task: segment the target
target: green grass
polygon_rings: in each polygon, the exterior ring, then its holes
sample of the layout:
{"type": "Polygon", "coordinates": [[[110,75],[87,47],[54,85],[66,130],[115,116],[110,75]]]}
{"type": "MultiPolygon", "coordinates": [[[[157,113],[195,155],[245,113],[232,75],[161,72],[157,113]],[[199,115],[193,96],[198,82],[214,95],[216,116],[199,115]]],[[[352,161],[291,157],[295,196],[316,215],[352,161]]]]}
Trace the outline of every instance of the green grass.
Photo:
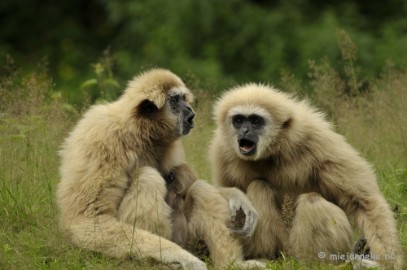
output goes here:
{"type": "MultiPolygon", "coordinates": [[[[57,95],[52,96],[52,83],[42,70],[31,74],[10,74],[0,78],[0,269],[168,269],[168,267],[146,261],[137,261],[133,259],[119,260],[78,248],[70,244],[58,231],[57,218],[58,210],[55,203],[55,188],[59,178],[58,173],[59,161],[57,153],[59,146],[80,114],[75,109],[61,102],[57,95]]],[[[311,78],[316,95],[312,97],[314,102],[328,111],[338,130],[376,166],[380,186],[386,198],[392,207],[397,204],[399,211],[396,216],[404,252],[407,249],[407,148],[406,144],[407,128],[407,73],[393,70],[388,71],[380,78],[369,80],[371,93],[351,98],[342,94],[340,87],[331,88],[332,85],[340,85],[341,79],[337,74],[329,72],[329,67],[324,67],[318,76],[311,78]],[[324,93],[324,100],[320,97],[318,93],[324,93]]],[[[197,114],[195,130],[184,140],[188,160],[202,178],[211,181],[211,175],[207,153],[208,146],[214,127],[210,111],[215,98],[203,91],[196,91],[197,99],[195,106],[197,114]]],[[[333,265],[301,263],[291,258],[269,263],[269,269],[337,269],[333,265]]],[[[298,85],[293,77],[288,85],[298,85]]],[[[340,269],[351,269],[345,265],[340,269]]]]}

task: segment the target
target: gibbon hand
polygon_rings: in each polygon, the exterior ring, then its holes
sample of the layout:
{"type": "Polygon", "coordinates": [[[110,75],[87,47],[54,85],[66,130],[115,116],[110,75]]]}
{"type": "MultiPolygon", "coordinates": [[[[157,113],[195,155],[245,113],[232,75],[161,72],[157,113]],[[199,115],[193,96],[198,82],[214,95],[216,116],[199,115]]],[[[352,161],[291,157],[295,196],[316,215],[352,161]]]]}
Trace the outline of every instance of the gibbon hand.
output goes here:
{"type": "Polygon", "coordinates": [[[243,228],[239,229],[230,229],[234,232],[248,237],[252,236],[255,230],[257,223],[258,219],[258,215],[256,211],[252,205],[243,192],[235,188],[231,188],[231,192],[233,190],[229,196],[229,205],[231,212],[231,219],[233,223],[236,221],[236,215],[240,208],[244,212],[245,216],[245,220],[243,228]]]}

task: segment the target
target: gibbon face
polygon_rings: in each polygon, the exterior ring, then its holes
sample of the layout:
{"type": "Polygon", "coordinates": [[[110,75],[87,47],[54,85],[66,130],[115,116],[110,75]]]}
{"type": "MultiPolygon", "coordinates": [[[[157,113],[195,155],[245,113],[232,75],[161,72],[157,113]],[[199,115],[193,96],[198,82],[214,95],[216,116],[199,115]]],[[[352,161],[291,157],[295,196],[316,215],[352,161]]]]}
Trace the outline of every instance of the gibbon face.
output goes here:
{"type": "Polygon", "coordinates": [[[257,160],[269,157],[275,151],[276,142],[284,136],[285,130],[291,120],[291,116],[287,108],[281,107],[277,101],[282,98],[281,94],[273,92],[267,87],[259,85],[250,84],[245,86],[235,88],[225,93],[216,104],[214,114],[220,128],[220,134],[233,150],[238,157],[245,160],[257,160]]]}
{"type": "Polygon", "coordinates": [[[181,79],[174,74],[166,70],[156,69],[134,78],[129,84],[118,105],[125,110],[130,109],[123,115],[126,117],[123,121],[130,129],[133,127],[138,129],[139,136],[147,136],[154,139],[160,140],[165,139],[171,141],[189,133],[194,126],[194,118],[195,114],[190,104],[193,100],[193,96],[189,90],[184,84],[181,79]],[[134,123],[129,127],[129,123],[134,123]]]}
{"type": "Polygon", "coordinates": [[[194,126],[194,118],[195,114],[192,108],[187,99],[187,95],[190,95],[189,90],[185,88],[178,88],[174,87],[169,90],[166,99],[165,105],[160,109],[156,106],[154,102],[148,99],[143,100],[138,107],[138,114],[146,120],[157,121],[158,118],[160,118],[167,122],[167,125],[171,123],[175,124],[173,126],[176,138],[185,135],[187,135],[194,126]]]}
{"type": "Polygon", "coordinates": [[[180,136],[187,135],[194,126],[194,121],[193,121],[195,114],[191,106],[187,101],[187,97],[185,91],[181,91],[184,89],[173,89],[175,90],[170,90],[168,99],[167,103],[171,112],[178,120],[178,135],[180,136]]]}
{"type": "Polygon", "coordinates": [[[233,141],[230,142],[236,153],[243,159],[251,159],[255,160],[262,156],[265,142],[265,134],[269,133],[272,120],[262,108],[250,108],[250,106],[238,106],[231,110],[226,120],[232,134],[233,141]]]}

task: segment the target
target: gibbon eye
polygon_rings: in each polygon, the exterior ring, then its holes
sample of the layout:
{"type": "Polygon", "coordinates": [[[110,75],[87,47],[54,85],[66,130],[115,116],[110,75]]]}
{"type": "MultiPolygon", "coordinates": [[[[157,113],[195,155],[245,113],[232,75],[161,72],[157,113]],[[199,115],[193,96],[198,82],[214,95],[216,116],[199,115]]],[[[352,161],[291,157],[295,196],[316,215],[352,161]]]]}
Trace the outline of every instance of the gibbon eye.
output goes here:
{"type": "Polygon", "coordinates": [[[235,128],[240,127],[243,123],[245,121],[245,117],[242,115],[236,115],[232,117],[232,123],[235,128]]]}
{"type": "Polygon", "coordinates": [[[158,107],[152,102],[151,101],[146,99],[147,100],[142,101],[138,107],[139,113],[140,114],[145,116],[149,116],[158,111],[158,107]]]}
{"type": "Polygon", "coordinates": [[[180,101],[180,97],[181,99],[180,95],[176,94],[174,94],[169,96],[169,103],[172,110],[174,111],[178,110],[179,103],[180,101]]]}
{"type": "Polygon", "coordinates": [[[171,95],[169,100],[172,105],[174,105],[178,104],[180,100],[180,96],[178,95],[171,95]]]}
{"type": "Polygon", "coordinates": [[[249,119],[253,126],[258,127],[259,127],[263,126],[265,121],[264,121],[263,117],[256,115],[251,115],[250,114],[249,119]]]}

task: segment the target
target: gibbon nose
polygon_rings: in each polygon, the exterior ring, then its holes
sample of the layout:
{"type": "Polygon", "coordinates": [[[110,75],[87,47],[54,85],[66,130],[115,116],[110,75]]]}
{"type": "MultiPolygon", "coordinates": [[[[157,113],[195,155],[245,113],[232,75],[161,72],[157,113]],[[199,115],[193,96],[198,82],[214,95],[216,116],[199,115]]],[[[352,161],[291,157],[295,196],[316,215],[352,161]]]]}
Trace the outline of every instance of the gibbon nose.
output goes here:
{"type": "Polygon", "coordinates": [[[246,123],[244,124],[243,125],[239,131],[239,135],[244,136],[251,132],[252,131],[250,125],[246,123]]]}

